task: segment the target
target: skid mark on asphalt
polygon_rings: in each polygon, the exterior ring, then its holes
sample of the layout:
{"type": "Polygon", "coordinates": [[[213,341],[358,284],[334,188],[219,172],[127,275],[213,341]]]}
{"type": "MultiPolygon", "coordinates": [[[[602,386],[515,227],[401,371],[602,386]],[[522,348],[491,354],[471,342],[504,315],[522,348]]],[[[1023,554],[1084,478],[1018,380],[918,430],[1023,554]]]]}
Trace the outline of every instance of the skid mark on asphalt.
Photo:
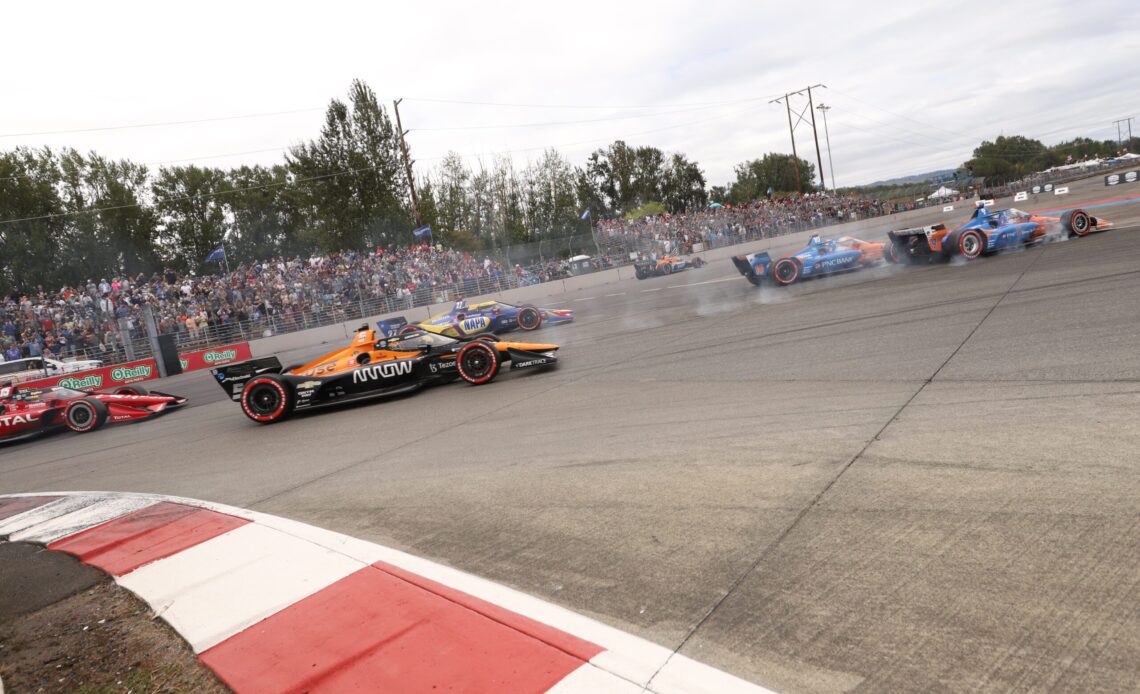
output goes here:
{"type": "MultiPolygon", "coordinates": [[[[879,430],[848,462],[844,464],[814,497],[796,515],[791,522],[730,585],[703,616],[690,628],[685,636],[674,650],[674,654],[679,653],[697,632],[740,587],[743,583],[795,529],[850,469],[898,418],[954,358],[1047,251],[1050,246],[1043,246],[1026,266],[955,349],[895,412],[879,430]]],[[[659,668],[658,673],[667,665],[668,661],[659,668]]],[[[649,681],[651,686],[657,673],[649,681]]]]}

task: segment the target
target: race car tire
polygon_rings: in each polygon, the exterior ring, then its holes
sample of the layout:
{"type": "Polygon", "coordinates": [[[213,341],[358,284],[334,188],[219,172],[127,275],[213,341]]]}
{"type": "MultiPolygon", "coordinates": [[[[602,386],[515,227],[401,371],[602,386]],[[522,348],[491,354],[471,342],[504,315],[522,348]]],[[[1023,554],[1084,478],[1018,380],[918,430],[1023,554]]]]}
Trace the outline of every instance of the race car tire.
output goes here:
{"type": "Polygon", "coordinates": [[[457,365],[459,374],[462,379],[474,385],[480,385],[490,382],[497,374],[499,370],[499,362],[497,350],[484,341],[478,340],[469,343],[460,350],[457,357],[457,365]]]}
{"type": "Polygon", "coordinates": [[[1061,219],[1063,227],[1070,236],[1084,237],[1088,235],[1094,226],[1091,217],[1082,210],[1078,209],[1067,212],[1061,219]]]}
{"type": "Polygon", "coordinates": [[[472,339],[475,341],[481,341],[491,343],[501,342],[501,338],[493,334],[488,333],[484,333],[477,336],[472,339]]]}
{"type": "Polygon", "coordinates": [[[796,260],[789,258],[785,258],[778,261],[773,268],[773,276],[778,284],[782,286],[787,286],[792,284],[799,278],[800,272],[800,265],[796,260]]]}
{"type": "Polygon", "coordinates": [[[419,327],[413,324],[409,324],[404,326],[400,329],[399,334],[406,334],[420,331],[419,327]]]}
{"type": "Polygon", "coordinates": [[[526,305],[521,308],[517,316],[517,322],[519,329],[526,331],[531,331],[540,327],[542,323],[542,314],[535,306],[526,305]]]}
{"type": "Polygon", "coordinates": [[[884,257],[888,263],[895,264],[902,263],[908,258],[908,254],[895,242],[889,242],[884,252],[884,257]]]}
{"type": "Polygon", "coordinates": [[[69,429],[78,433],[85,433],[98,429],[104,425],[108,417],[108,409],[105,403],[93,397],[87,397],[70,402],[64,414],[64,422],[69,429]]]}
{"type": "Polygon", "coordinates": [[[116,395],[129,395],[144,396],[149,395],[149,390],[141,385],[125,385],[114,389],[112,392],[116,395]]]}
{"type": "Polygon", "coordinates": [[[983,235],[977,230],[970,229],[961,233],[958,237],[956,246],[958,253],[968,260],[972,260],[981,256],[985,251],[986,244],[983,235]]]}
{"type": "Polygon", "coordinates": [[[671,264],[666,264],[661,267],[661,272],[665,275],[669,275],[673,272],[673,268],[671,264]]]}
{"type": "Polygon", "coordinates": [[[643,280],[648,277],[648,273],[641,268],[635,268],[635,275],[638,280],[643,280]]]}
{"type": "Polygon", "coordinates": [[[248,418],[260,424],[271,424],[285,419],[292,413],[294,402],[292,389],[280,375],[271,373],[257,376],[248,382],[244,388],[241,397],[242,410],[248,418]]]}

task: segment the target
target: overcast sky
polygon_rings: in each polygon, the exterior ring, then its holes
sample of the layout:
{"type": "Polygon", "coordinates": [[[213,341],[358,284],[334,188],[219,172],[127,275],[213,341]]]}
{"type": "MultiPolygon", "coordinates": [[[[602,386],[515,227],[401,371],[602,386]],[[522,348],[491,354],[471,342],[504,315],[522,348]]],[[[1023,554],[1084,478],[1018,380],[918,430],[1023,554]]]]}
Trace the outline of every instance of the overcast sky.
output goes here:
{"type": "MultiPolygon", "coordinates": [[[[352,78],[363,78],[385,102],[403,96],[402,112],[419,173],[429,169],[450,149],[489,164],[499,152],[509,152],[520,167],[552,145],[580,165],[590,151],[617,139],[683,152],[702,165],[710,185],[730,182],[734,164],[770,151],[791,152],[786,111],[768,100],[815,83],[826,84],[812,96],[832,107],[828,119],[836,182],[841,186],[957,166],[982,139],[1019,133],[1051,143],[1077,136],[1116,138],[1113,120],[1140,114],[1140,3],[1136,0],[1037,0],[1033,2],[681,2],[332,2],[108,2],[0,4],[4,65],[0,72],[0,149],[26,146],[68,146],[146,163],[189,162],[218,166],[280,162],[287,146],[317,136],[328,100],[344,96],[352,78]],[[269,113],[273,115],[151,127],[116,127],[269,113]],[[108,128],[117,129],[59,133],[51,131],[108,128]]],[[[796,131],[799,154],[816,161],[810,126],[796,131]]],[[[820,144],[827,169],[825,133],[819,119],[820,144]]]]}

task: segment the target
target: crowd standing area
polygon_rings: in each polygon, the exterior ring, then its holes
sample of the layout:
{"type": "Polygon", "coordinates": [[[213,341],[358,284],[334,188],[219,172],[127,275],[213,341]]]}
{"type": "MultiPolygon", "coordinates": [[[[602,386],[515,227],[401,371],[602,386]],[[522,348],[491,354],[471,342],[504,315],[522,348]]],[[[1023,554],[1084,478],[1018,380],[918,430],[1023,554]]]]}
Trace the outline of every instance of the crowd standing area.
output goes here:
{"type": "MultiPolygon", "coordinates": [[[[237,266],[216,274],[184,275],[168,269],[160,273],[98,279],[56,290],[11,288],[0,303],[0,336],[3,360],[42,356],[59,359],[92,358],[115,363],[150,355],[144,329],[144,310],[149,307],[160,334],[174,334],[181,349],[197,349],[349,320],[564,278],[570,273],[566,260],[541,260],[526,265],[504,263],[488,253],[457,250],[426,244],[306,258],[279,258],[237,266]]],[[[696,248],[713,248],[893,211],[885,202],[818,194],[791,199],[763,200],[744,206],[711,208],[697,212],[631,220],[602,220],[593,229],[600,253],[590,260],[591,269],[598,270],[629,263],[634,255],[667,252],[691,253],[696,248]]]]}

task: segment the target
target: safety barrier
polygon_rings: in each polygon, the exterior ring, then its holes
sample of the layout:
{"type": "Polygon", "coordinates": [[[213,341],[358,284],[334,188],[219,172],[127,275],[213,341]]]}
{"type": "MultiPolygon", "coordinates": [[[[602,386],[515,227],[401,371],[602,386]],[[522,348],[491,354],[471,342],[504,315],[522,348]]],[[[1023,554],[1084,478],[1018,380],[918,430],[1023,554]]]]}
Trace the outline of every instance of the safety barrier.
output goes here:
{"type": "Polygon", "coordinates": [[[248,341],[208,349],[179,353],[179,360],[183,372],[205,369],[250,359],[252,356],[248,341]]]}
{"type": "Polygon", "coordinates": [[[132,362],[30,381],[20,384],[21,388],[44,388],[58,386],[84,390],[101,390],[159,378],[157,365],[154,359],[145,359],[132,362]]]}

